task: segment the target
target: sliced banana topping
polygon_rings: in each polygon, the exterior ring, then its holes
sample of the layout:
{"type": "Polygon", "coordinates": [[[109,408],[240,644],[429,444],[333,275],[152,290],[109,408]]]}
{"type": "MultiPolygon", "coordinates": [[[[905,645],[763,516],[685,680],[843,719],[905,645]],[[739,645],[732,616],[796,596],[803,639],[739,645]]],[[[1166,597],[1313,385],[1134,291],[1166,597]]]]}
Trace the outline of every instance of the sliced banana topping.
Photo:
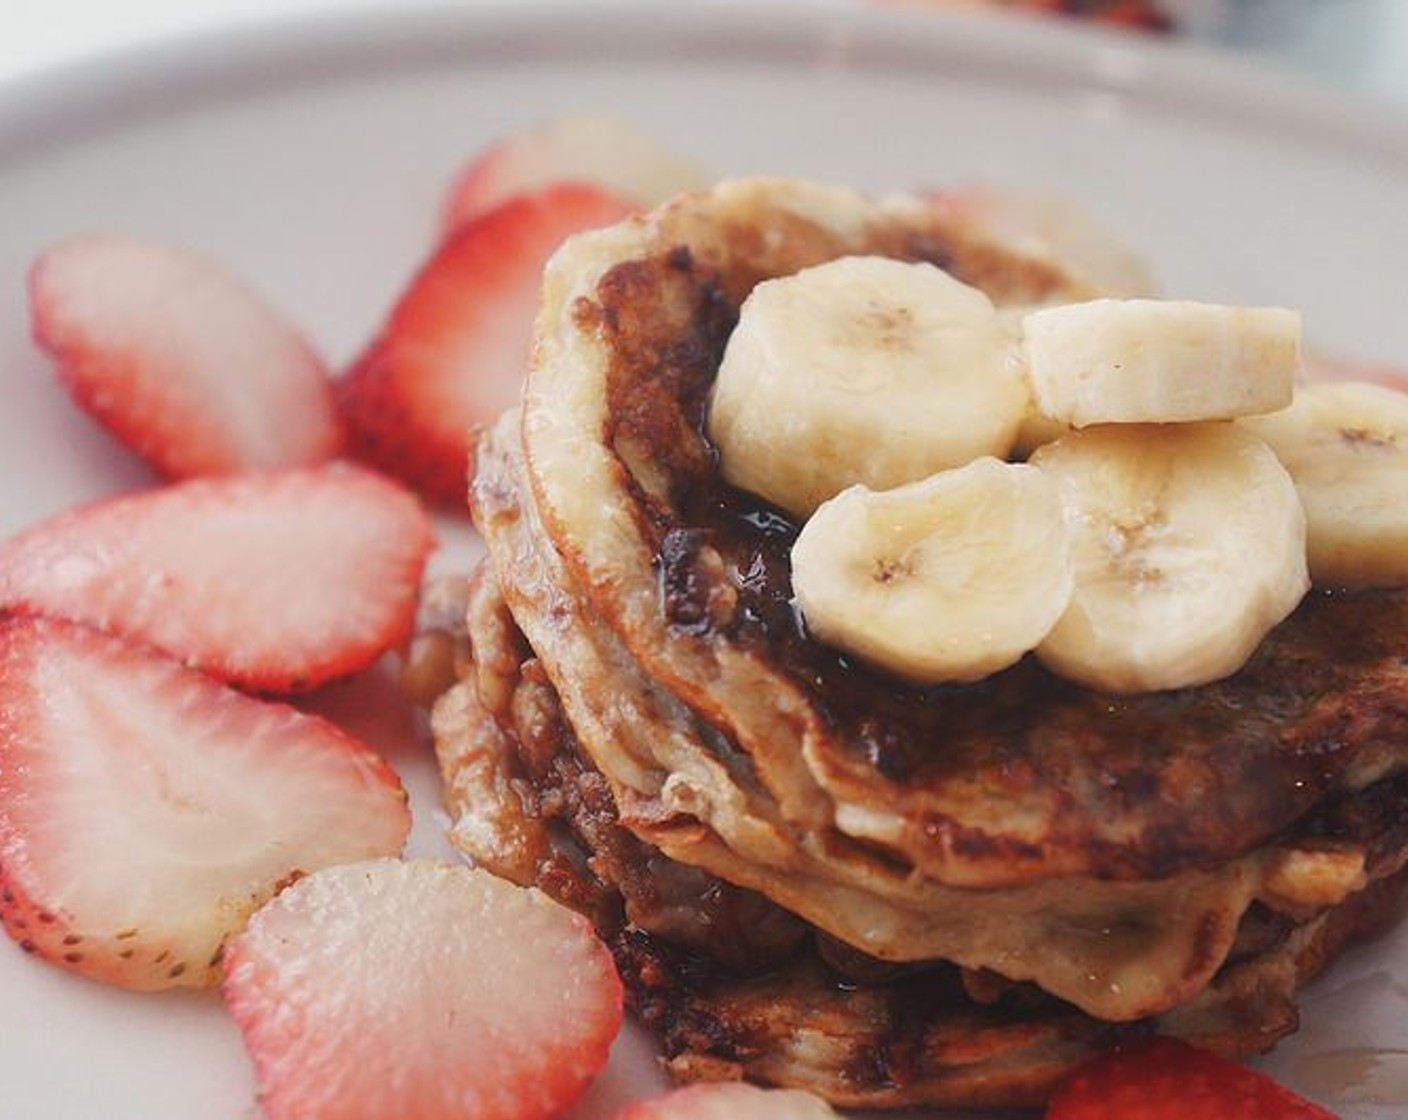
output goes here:
{"type": "Polygon", "coordinates": [[[1054,483],[1033,467],[985,458],[885,492],[854,486],[822,505],[804,527],[792,551],[794,593],[808,628],[820,639],[908,679],[923,683],[973,680],[1010,665],[1040,642],[1065,610],[1074,582],[1061,501],[1054,483]]]}
{"type": "Polygon", "coordinates": [[[724,478],[806,521],[792,553],[794,592],[809,632],[860,659],[919,683],[974,680],[1013,664],[1032,649],[1058,675],[1115,693],[1194,687],[1234,673],[1317,580],[1347,585],[1408,583],[1408,396],[1373,385],[1322,385],[1293,393],[1302,362],[1300,314],[1287,309],[1131,298],[998,311],[985,295],[930,264],[852,256],[758,284],[744,303],[715,382],[708,420],[724,478]],[[1026,466],[1000,460],[1030,454],[1026,466]]]}
{"type": "Polygon", "coordinates": [[[1036,402],[1045,416],[1078,427],[1111,422],[1183,422],[1224,419],[1273,411],[1288,406],[1300,362],[1301,321],[1298,312],[1276,307],[1248,308],[1181,301],[1104,299],[1038,310],[1023,320],[1024,348],[1036,402]]]}
{"type": "Polygon", "coordinates": [[[723,477],[801,517],[852,483],[885,490],[986,455],[1006,455],[1025,411],[1028,392],[1009,332],[1002,330],[989,297],[934,266],[877,257],[849,257],[758,284],[743,305],[716,379],[708,421],[709,433],[720,449],[723,477]]]}
{"type": "Polygon", "coordinates": [[[1291,612],[1308,588],[1304,516],[1294,483],[1271,449],[1248,430],[1234,424],[1110,425],[1078,431],[1038,449],[1030,462],[1058,483],[1074,548],[1075,588],[1069,607],[1036,652],[1056,673],[1100,689],[1116,692],[1152,691],[1202,684],[1236,672],[1267,633],[1291,612]]]}
{"type": "Polygon", "coordinates": [[[1299,388],[1289,409],[1240,422],[1271,445],[1294,479],[1307,516],[1307,548],[1311,574],[1318,583],[1345,586],[1390,586],[1408,583],[1408,394],[1363,381],[1313,384],[1299,388]]]}

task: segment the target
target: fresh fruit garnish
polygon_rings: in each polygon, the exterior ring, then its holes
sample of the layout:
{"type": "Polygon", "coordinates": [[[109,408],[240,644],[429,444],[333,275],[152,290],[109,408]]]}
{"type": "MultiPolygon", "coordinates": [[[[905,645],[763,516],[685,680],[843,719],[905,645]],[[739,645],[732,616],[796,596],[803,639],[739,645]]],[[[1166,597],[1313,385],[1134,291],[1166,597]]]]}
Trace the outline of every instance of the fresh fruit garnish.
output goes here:
{"type": "Polygon", "coordinates": [[[708,421],[710,434],[719,446],[724,478],[802,517],[853,482],[886,490],[968,462],[979,455],[1005,456],[1027,409],[1028,390],[1010,355],[1011,339],[987,295],[932,265],[875,257],[848,257],[756,285],[744,303],[737,326],[730,336],[714,388],[708,421]]]}
{"type": "Polygon", "coordinates": [[[1097,689],[1124,692],[1180,688],[1219,679],[1239,669],[1267,633],[1294,609],[1307,589],[1305,517],[1293,481],[1270,447],[1238,424],[1209,422],[1196,424],[1102,425],[1072,433],[1039,448],[1029,461],[1056,481],[1066,509],[1075,561],[1075,590],[1066,612],[1037,649],[1037,656],[1058,673],[1097,689]]]}
{"type": "Polygon", "coordinates": [[[0,545],[0,607],[68,618],[147,643],[223,679],[253,688],[275,691],[303,689],[362,668],[407,639],[413,625],[419,584],[434,537],[431,522],[413,495],[371,471],[343,462],[276,472],[195,480],[111,499],[63,513],[0,545]]]}
{"type": "Polygon", "coordinates": [[[224,993],[254,1066],[267,1120],[531,1120],[560,1115],[605,1064],[622,1019],[622,989],[609,953],[585,920],[535,890],[517,887],[480,870],[429,860],[376,860],[316,872],[297,882],[257,913],[228,949],[224,993]]]}
{"type": "Polygon", "coordinates": [[[853,486],[819,507],[802,529],[791,553],[794,591],[809,631],[822,640],[918,683],[973,680],[1012,664],[1042,641],[1065,610],[1073,588],[1073,568],[1060,495],[1054,482],[1034,467],[984,458],[884,492],[853,486]]]}
{"type": "Polygon", "coordinates": [[[821,1099],[809,1093],[795,1090],[766,1089],[739,1082],[717,1082],[691,1085],[627,1107],[616,1116],[615,1120],[827,1120],[838,1115],[821,1099]]]}
{"type": "Polygon", "coordinates": [[[56,965],[122,987],[147,989],[214,984],[219,978],[222,947],[253,911],[290,880],[321,866],[399,852],[410,827],[406,798],[396,775],[375,753],[328,722],[279,703],[255,699],[141,646],[69,622],[14,615],[0,619],[0,919],[21,947],[56,965]]]}
{"type": "Polygon", "coordinates": [[[630,204],[597,186],[566,183],[517,195],[463,226],[436,250],[401,296],[380,333],[345,377],[336,383],[337,398],[350,429],[354,450],[366,461],[407,482],[432,501],[463,509],[475,426],[489,422],[517,402],[528,364],[543,267],[550,254],[570,234],[619,221],[633,210],[630,204]]]}
{"type": "Polygon", "coordinates": [[[1292,311],[1172,301],[1108,299],[1043,308],[1022,317],[1023,370],[1013,324],[984,294],[933,266],[872,257],[847,257],[758,284],[746,298],[723,354],[707,420],[725,479],[807,520],[792,554],[794,587],[809,629],[817,638],[919,684],[974,680],[1008,666],[1032,649],[1057,673],[1097,689],[1126,692],[1195,686],[1233,673],[1308,589],[1304,515],[1291,478],[1265,443],[1223,420],[1273,409],[1289,399],[1299,367],[1300,318],[1292,311]],[[1029,460],[1046,478],[1000,465],[1020,434],[1040,445],[1029,460]],[[1039,436],[1032,421],[1032,397],[1049,423],[1039,436]]]}
{"type": "Polygon", "coordinates": [[[30,273],[32,328],[36,340],[55,360],[58,375],[79,405],[164,476],[174,479],[305,464],[332,458],[342,449],[342,434],[325,367],[296,330],[263,299],[214,260],[187,248],[113,235],[79,236],[55,245],[38,258],[30,273]]]}
{"type": "Polygon", "coordinates": [[[619,118],[590,112],[554,117],[500,140],[476,156],[455,178],[444,205],[443,228],[445,235],[517,194],[568,181],[593,184],[621,197],[640,209],[653,207],[679,192],[703,186],[709,179],[698,165],[664,148],[649,136],[619,118]]]}
{"type": "Polygon", "coordinates": [[[1182,301],[1105,299],[1041,309],[1023,319],[1024,344],[1036,401],[1045,416],[1080,427],[1107,422],[1181,422],[1225,419],[1268,412],[1288,406],[1300,365],[1301,316],[1291,309],[1239,307],[1182,301]]]}
{"type": "Polygon", "coordinates": [[[1045,1120],[1291,1120],[1337,1120],[1333,1114],[1288,1090],[1253,1069],[1172,1038],[1154,1037],[1128,1044],[1087,1062],[1058,1089],[1049,1102],[1045,1120]]]}
{"type": "Polygon", "coordinates": [[[1408,393],[1381,384],[1363,381],[1321,382],[1298,387],[1290,407],[1270,415],[1246,418],[1242,423],[1271,446],[1294,480],[1306,512],[1308,562],[1313,579],[1328,586],[1400,586],[1408,582],[1408,404],[1408,393]]]}

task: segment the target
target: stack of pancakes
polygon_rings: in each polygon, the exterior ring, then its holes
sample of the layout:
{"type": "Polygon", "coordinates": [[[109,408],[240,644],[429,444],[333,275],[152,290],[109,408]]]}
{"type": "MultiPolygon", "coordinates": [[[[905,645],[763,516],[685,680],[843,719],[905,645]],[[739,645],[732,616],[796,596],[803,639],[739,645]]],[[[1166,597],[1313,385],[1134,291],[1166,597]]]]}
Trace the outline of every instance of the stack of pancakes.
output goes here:
{"type": "Polygon", "coordinates": [[[1170,1032],[1230,1055],[1264,1051],[1297,1025],[1293,993],[1350,938],[1391,913],[1408,851],[1408,594],[1313,592],[1235,677],[1196,689],[1113,698],[1060,681],[1030,659],[978,683],[919,688],[854,663],[806,636],[793,610],[787,556],[798,525],[723,481],[704,426],[711,384],[741,302],[755,283],[851,253],[931,261],[1007,305],[1084,298],[1095,293],[1057,263],[1006,250],[932,206],[791,181],[732,182],[567,244],[549,265],[525,400],[480,440],[470,503],[489,556],[469,586],[469,661],[434,713],[435,733],[457,840],[479,863],[589,913],[612,946],[638,1015],[659,1036],[668,1066],[680,1078],[737,1077],[810,1089],[842,1105],[1037,1105],[1072,1064],[1134,1032],[1170,1032]]]}

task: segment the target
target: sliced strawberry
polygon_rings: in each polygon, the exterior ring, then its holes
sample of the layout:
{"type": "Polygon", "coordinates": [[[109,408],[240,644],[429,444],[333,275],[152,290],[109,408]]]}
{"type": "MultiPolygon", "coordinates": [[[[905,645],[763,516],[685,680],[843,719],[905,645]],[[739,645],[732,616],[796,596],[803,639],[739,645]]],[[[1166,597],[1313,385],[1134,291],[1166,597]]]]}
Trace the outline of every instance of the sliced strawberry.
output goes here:
{"type": "Polygon", "coordinates": [[[323,871],[302,879],[261,910],[229,948],[224,992],[255,1069],[266,1120],[527,1120],[560,1115],[604,1065],[622,1019],[622,989],[609,954],[585,920],[534,891],[516,887],[483,871],[431,860],[377,860],[323,871]]]}
{"type": "Polygon", "coordinates": [[[1285,1089],[1264,1074],[1176,1039],[1153,1037],[1130,1043],[1086,1063],[1052,1096],[1045,1120],[1225,1120],[1336,1120],[1333,1114],[1285,1089]]]}
{"type": "Polygon", "coordinates": [[[126,237],[109,235],[77,237],[53,246],[36,261],[29,276],[34,338],[56,359],[58,375],[80,405],[163,476],[179,478],[310,463],[336,456],[343,438],[324,365],[295,330],[257,294],[208,257],[188,249],[126,237]]]}
{"type": "Polygon", "coordinates": [[[469,162],[455,178],[444,205],[442,231],[445,235],[516,194],[567,181],[596,185],[627,200],[637,208],[648,209],[678,193],[704,186],[708,180],[701,167],[669,150],[624,120],[601,114],[579,113],[550,118],[494,143],[469,162]]]}
{"type": "Polygon", "coordinates": [[[738,1082],[696,1084],[629,1106],[617,1115],[616,1120],[825,1120],[839,1116],[823,1100],[809,1093],[793,1090],[764,1089],[738,1082]]]}
{"type": "Polygon", "coordinates": [[[323,866],[400,851],[410,825],[405,795],[395,774],[377,755],[330,723],[282,704],[254,699],[154,652],[72,623],[21,616],[0,618],[0,920],[23,948],[50,962],[113,985],[143,989],[216,984],[222,945],[259,905],[290,879],[323,866]]]}
{"type": "Polygon", "coordinates": [[[464,506],[473,427],[490,421],[517,402],[528,363],[543,266],[554,249],[570,234],[615,222],[630,213],[631,205],[595,186],[561,184],[515,197],[471,222],[440,246],[400,298],[382,332],[335,388],[358,455],[413,486],[430,500],[459,508],[464,506]]]}
{"type": "Polygon", "coordinates": [[[343,462],[270,473],[196,480],[107,500],[59,515],[0,545],[0,607],[68,618],[148,643],[226,680],[269,691],[292,691],[358,670],[408,638],[414,619],[419,582],[433,541],[431,521],[413,495],[375,473],[343,462]]]}

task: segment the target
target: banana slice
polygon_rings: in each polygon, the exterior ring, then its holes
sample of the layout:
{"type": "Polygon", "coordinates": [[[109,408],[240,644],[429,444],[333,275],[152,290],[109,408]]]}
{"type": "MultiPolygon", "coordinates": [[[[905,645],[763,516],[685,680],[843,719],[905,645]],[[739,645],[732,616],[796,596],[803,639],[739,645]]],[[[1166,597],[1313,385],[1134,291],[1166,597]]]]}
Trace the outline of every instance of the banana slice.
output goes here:
{"type": "Polygon", "coordinates": [[[1002,330],[989,297],[932,265],[875,257],[848,257],[758,284],[745,302],[725,351],[711,403],[707,430],[720,449],[722,474],[732,484],[757,493],[801,518],[852,483],[886,489],[986,455],[1005,456],[1024,413],[1027,391],[1009,332],[1002,330]]]}
{"type": "Polygon", "coordinates": [[[820,506],[799,535],[792,552],[794,594],[808,628],[817,638],[920,684],[974,680],[1012,664],[1040,642],[1066,608],[1074,581],[1061,502],[1055,485],[1033,467],[985,458],[885,492],[854,486],[820,506]]]}
{"type": "Polygon", "coordinates": [[[1269,412],[1288,406],[1299,366],[1301,325],[1299,313],[1287,309],[1235,307],[1180,301],[1102,299],[1035,311],[1023,320],[1024,347],[1035,399],[1045,416],[1079,427],[1108,422],[1179,422],[1223,419],[1269,412]]]}
{"type": "Polygon", "coordinates": [[[1072,431],[1071,427],[1044,415],[1034,407],[1025,416],[1015,436],[1010,456],[1017,459],[1027,459],[1038,447],[1056,440],[1072,431]]]}
{"type": "Polygon", "coordinates": [[[1306,511],[1310,574],[1319,583],[1344,586],[1390,586],[1408,584],[1408,394],[1381,385],[1362,382],[1317,383],[1299,388],[1290,407],[1267,416],[1246,419],[1240,422],[1270,444],[1294,479],[1306,511]]]}
{"type": "Polygon", "coordinates": [[[1177,425],[1110,425],[1081,430],[1038,449],[1030,462],[1055,480],[1062,494],[1075,557],[1075,589],[1068,609],[1036,651],[1053,671],[1089,686],[1113,692],[1150,691],[1196,685],[1224,677],[1240,668],[1264,636],[1294,608],[1308,588],[1304,514],[1293,481],[1270,447],[1236,423],[1210,423],[1177,425]]]}

